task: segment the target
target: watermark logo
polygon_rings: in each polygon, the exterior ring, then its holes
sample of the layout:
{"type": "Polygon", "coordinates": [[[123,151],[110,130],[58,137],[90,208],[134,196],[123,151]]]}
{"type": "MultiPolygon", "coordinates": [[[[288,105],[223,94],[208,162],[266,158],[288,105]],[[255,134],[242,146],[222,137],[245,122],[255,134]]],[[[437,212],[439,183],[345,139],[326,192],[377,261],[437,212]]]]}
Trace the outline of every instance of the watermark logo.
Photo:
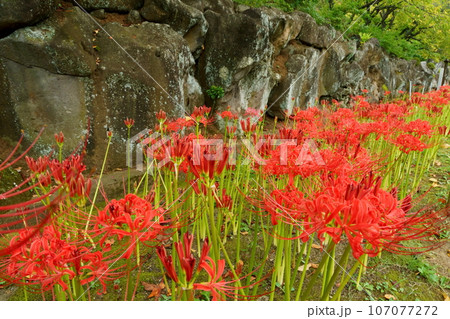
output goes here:
{"type": "MultiPolygon", "coordinates": [[[[254,162],[261,166],[267,165],[267,160],[262,157],[260,152],[263,147],[270,146],[272,150],[278,148],[279,158],[278,165],[287,165],[292,164],[297,166],[314,163],[321,166],[325,164],[317,146],[313,139],[305,139],[302,144],[298,145],[296,139],[266,139],[262,138],[257,140],[248,139],[232,140],[226,142],[222,139],[193,139],[189,149],[190,159],[193,165],[201,165],[203,160],[210,161],[221,161],[225,158],[224,149],[228,148],[227,156],[229,165],[236,165],[237,151],[238,147],[245,148],[245,158],[241,161],[240,165],[249,165],[254,162]],[[295,150],[297,155],[293,157],[289,152],[295,150]],[[205,148],[209,152],[204,152],[205,148]]],[[[144,130],[127,140],[126,147],[126,166],[133,167],[139,171],[147,170],[147,174],[153,174],[153,167],[161,168],[173,160],[170,153],[170,148],[172,141],[171,136],[164,136],[157,132],[149,134],[149,130],[144,130]],[[133,161],[133,149],[135,154],[135,161],[133,161]]]]}

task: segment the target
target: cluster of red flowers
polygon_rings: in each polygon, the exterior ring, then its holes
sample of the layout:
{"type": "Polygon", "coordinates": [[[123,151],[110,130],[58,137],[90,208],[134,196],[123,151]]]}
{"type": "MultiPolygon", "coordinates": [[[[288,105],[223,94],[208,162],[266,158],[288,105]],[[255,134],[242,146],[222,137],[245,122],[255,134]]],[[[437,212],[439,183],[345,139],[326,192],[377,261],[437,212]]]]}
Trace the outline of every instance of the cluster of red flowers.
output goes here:
{"type": "MultiPolygon", "coordinates": [[[[269,196],[265,196],[261,206],[271,215],[273,225],[281,221],[295,226],[300,232],[299,238],[305,241],[309,239],[313,234],[317,233],[320,240],[325,241],[324,233],[328,235],[336,243],[340,242],[344,234],[350,244],[355,258],[359,258],[363,253],[373,257],[383,250],[417,253],[417,249],[410,251],[413,247],[402,247],[401,242],[409,240],[426,238],[433,234],[442,221],[442,216],[435,214],[424,214],[420,212],[410,213],[412,198],[408,197],[401,201],[397,200],[395,192],[388,192],[380,189],[381,177],[375,178],[371,172],[358,183],[346,177],[330,178],[324,182],[324,188],[319,191],[306,195],[301,192],[292,185],[288,185],[285,189],[274,190],[269,196]]],[[[429,247],[422,247],[423,251],[429,247]]]]}
{"type": "Polygon", "coordinates": [[[168,222],[164,218],[164,210],[161,208],[154,209],[151,203],[133,194],[127,194],[123,199],[117,200],[113,199],[103,210],[99,211],[95,221],[94,234],[100,237],[98,244],[103,247],[110,244],[106,243],[106,240],[117,236],[118,241],[126,245],[126,249],[121,258],[129,258],[132,254],[138,242],[148,243],[156,239],[157,235],[162,235],[167,226],[162,226],[168,222]]]}
{"type": "MultiPolygon", "coordinates": [[[[98,209],[94,199],[89,214],[82,211],[88,202],[92,183],[83,174],[86,169],[81,156],[74,154],[61,161],[50,157],[25,158],[31,174],[23,183],[0,195],[2,200],[31,191],[38,192],[37,196],[23,203],[0,206],[4,222],[0,223],[0,234],[16,232],[15,236],[0,248],[2,274],[13,282],[39,286],[41,291],[53,291],[56,285],[69,294],[76,293],[71,281],[84,285],[99,280],[105,292],[107,282],[123,276],[124,272],[109,268],[121,258],[126,259],[128,275],[132,272],[131,257],[135,256],[140,267],[140,244],[155,248],[169,278],[183,289],[210,291],[213,299],[240,298],[234,291],[248,287],[237,287],[236,281],[225,281],[225,261],[220,259],[219,248],[205,239],[198,262],[192,253],[193,237],[187,230],[191,221],[180,223],[181,209],[190,210],[189,203],[198,210],[209,210],[209,220],[187,213],[195,222],[200,219],[199,235],[205,237],[207,232],[212,243],[227,237],[224,229],[237,228],[242,221],[242,212],[235,212],[236,208],[245,209],[249,198],[256,194],[258,198],[251,202],[262,208],[274,226],[284,223],[298,230],[294,238],[306,241],[316,234],[322,242],[332,240],[335,244],[347,240],[356,259],[363,255],[377,256],[383,249],[405,254],[416,250],[402,245],[407,240],[428,238],[440,225],[443,217],[435,213],[413,212],[411,195],[399,199],[396,190],[388,191],[382,179],[385,162],[379,151],[370,149],[370,143],[387,145],[403,156],[409,156],[433,146],[433,136],[448,134],[448,127],[440,124],[437,117],[450,102],[450,88],[444,87],[439,91],[426,94],[414,94],[411,99],[371,104],[362,96],[353,97],[353,108],[342,108],[337,101],[304,110],[297,109],[287,120],[288,125],[274,130],[273,134],[264,134],[262,123],[263,111],[249,108],[242,117],[228,109],[216,115],[225,123],[225,138],[216,144],[206,140],[207,130],[201,131],[214,121],[210,108],[204,106],[194,109],[190,116],[170,120],[164,111],[157,112],[156,134],[140,140],[144,156],[157,162],[159,174],[154,181],[154,189],[141,196],[131,193],[120,199],[108,201],[104,209],[98,209]],[[183,228],[183,240],[173,243],[172,257],[168,254],[160,239],[169,236],[169,228],[180,234],[183,228]],[[182,187],[193,188],[193,201],[180,199],[179,172],[187,174],[182,187]],[[241,146],[238,165],[235,135],[239,131],[246,138],[241,146]],[[273,190],[253,191],[261,188],[252,182],[263,179],[273,190]],[[165,217],[170,200],[179,208],[169,219],[165,217]],[[197,276],[202,270],[208,274],[208,281],[197,282],[197,276]],[[248,170],[240,167],[248,154],[251,160],[248,170]],[[428,120],[413,118],[417,111],[428,115],[428,120]],[[251,170],[259,175],[253,180],[251,170]],[[227,224],[233,217],[235,224],[227,224]],[[212,245],[212,257],[208,256],[212,245]]],[[[9,167],[25,156],[26,152],[14,160],[0,163],[0,171],[9,167]]],[[[54,136],[61,152],[64,137],[61,133],[54,136]]],[[[130,132],[135,120],[127,118],[124,123],[130,132]]]]}
{"type": "MultiPolygon", "coordinates": [[[[235,287],[236,280],[228,281],[224,281],[225,260],[221,260],[215,261],[208,255],[211,247],[207,238],[204,240],[199,260],[196,267],[196,260],[191,252],[193,240],[193,234],[186,232],[182,241],[174,243],[177,257],[183,273],[182,275],[177,274],[172,256],[168,255],[164,246],[157,246],[157,253],[164,267],[168,276],[175,282],[183,285],[187,289],[207,291],[211,293],[212,301],[224,300],[224,297],[239,298],[235,291],[247,287],[235,287]],[[195,276],[203,270],[208,274],[209,280],[205,282],[196,283],[197,276],[195,276]]],[[[239,275],[241,271],[237,271],[236,274],[239,275]]]]}
{"type": "MultiPolygon", "coordinates": [[[[114,280],[123,274],[115,269],[110,268],[111,262],[107,260],[102,252],[98,251],[93,252],[78,242],[72,242],[63,239],[62,233],[50,224],[49,226],[44,227],[41,234],[33,236],[31,240],[17,249],[13,251],[7,259],[2,260],[1,268],[5,270],[4,274],[15,283],[33,286],[38,285],[37,289],[43,291],[53,290],[55,285],[59,285],[64,291],[68,290],[69,293],[67,282],[75,277],[79,279],[82,285],[94,281],[98,281],[103,287],[103,292],[106,292],[106,282],[114,280]]],[[[13,245],[32,233],[34,229],[30,228],[20,231],[18,235],[12,238],[10,244],[13,245]]]]}

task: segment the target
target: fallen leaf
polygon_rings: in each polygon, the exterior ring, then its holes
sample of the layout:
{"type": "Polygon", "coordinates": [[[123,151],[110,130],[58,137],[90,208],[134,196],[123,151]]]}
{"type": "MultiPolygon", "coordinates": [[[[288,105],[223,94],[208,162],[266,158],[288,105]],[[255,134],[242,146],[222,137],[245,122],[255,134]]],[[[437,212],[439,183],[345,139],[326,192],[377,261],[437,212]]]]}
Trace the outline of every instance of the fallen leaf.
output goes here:
{"type": "Polygon", "coordinates": [[[153,291],[156,287],[157,289],[158,285],[152,284],[146,282],[142,282],[142,286],[143,286],[145,291],[153,291]]]}
{"type": "Polygon", "coordinates": [[[441,146],[445,149],[448,149],[450,146],[450,144],[445,143],[441,146]]]}
{"type": "MultiPolygon", "coordinates": [[[[319,265],[317,264],[312,263],[308,263],[306,266],[306,270],[309,270],[307,269],[312,268],[317,269],[319,265]]],[[[299,267],[298,270],[299,271],[303,271],[305,266],[306,265],[303,265],[299,267]]]]}
{"type": "Polygon", "coordinates": [[[444,292],[442,294],[444,298],[444,301],[450,301],[450,297],[444,292]]]}
{"type": "Polygon", "coordinates": [[[432,186],[434,188],[439,187],[439,184],[437,183],[432,183],[431,187],[432,186]]]}
{"type": "Polygon", "coordinates": [[[149,291],[151,292],[148,297],[149,299],[152,298],[159,299],[160,296],[162,291],[165,287],[164,283],[162,282],[158,284],[157,285],[144,282],[142,282],[143,288],[144,286],[145,291],[149,291]]]}
{"type": "Polygon", "coordinates": [[[21,172],[22,168],[23,167],[18,167],[13,169],[16,170],[14,171],[21,172]]]}
{"type": "Polygon", "coordinates": [[[435,178],[430,178],[429,181],[435,183],[437,183],[439,181],[435,178]]]}
{"type": "Polygon", "coordinates": [[[442,164],[440,161],[436,160],[435,159],[434,164],[437,166],[441,166],[442,164]]]}
{"type": "Polygon", "coordinates": [[[315,249],[321,249],[324,247],[322,245],[314,244],[312,244],[311,247],[315,249]]]}
{"type": "Polygon", "coordinates": [[[108,239],[105,240],[105,244],[113,245],[115,242],[116,241],[112,238],[108,239]]]}
{"type": "Polygon", "coordinates": [[[235,271],[236,274],[239,275],[242,273],[244,262],[241,260],[239,260],[236,266],[235,271]]]}
{"type": "MultiPolygon", "coordinates": [[[[243,267],[244,264],[242,260],[239,260],[237,264],[236,263],[235,272],[237,276],[238,274],[238,276],[242,273],[243,267]]],[[[223,274],[223,279],[229,278],[233,278],[234,276],[232,271],[230,270],[228,270],[225,274],[224,276],[223,274]]]]}
{"type": "Polygon", "coordinates": [[[448,257],[450,257],[450,250],[448,250],[447,253],[448,257]]]}
{"type": "Polygon", "coordinates": [[[249,232],[241,232],[241,235],[245,235],[243,236],[248,235],[249,232]]]}
{"type": "Polygon", "coordinates": [[[389,300],[393,299],[391,300],[397,300],[397,299],[394,295],[390,294],[385,294],[384,297],[385,298],[389,300]]]}

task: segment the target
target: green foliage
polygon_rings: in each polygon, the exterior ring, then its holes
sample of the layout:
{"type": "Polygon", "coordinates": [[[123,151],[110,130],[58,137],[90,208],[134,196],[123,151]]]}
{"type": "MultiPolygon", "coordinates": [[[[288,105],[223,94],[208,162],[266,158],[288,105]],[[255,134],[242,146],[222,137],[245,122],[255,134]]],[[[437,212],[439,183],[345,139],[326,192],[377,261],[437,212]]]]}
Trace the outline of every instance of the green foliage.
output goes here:
{"type": "Polygon", "coordinates": [[[369,33],[360,32],[359,34],[361,41],[362,45],[363,44],[368,41],[368,40],[372,38],[372,35],[369,33]]]}
{"type": "Polygon", "coordinates": [[[260,7],[265,6],[270,7],[274,7],[282,10],[288,12],[292,11],[295,8],[288,2],[290,1],[280,0],[234,0],[235,2],[253,7],[260,7]]]}
{"type": "Polygon", "coordinates": [[[221,98],[223,97],[225,93],[223,88],[219,86],[211,86],[206,92],[208,95],[212,100],[216,100],[221,98]]]}
{"type": "Polygon", "coordinates": [[[418,256],[414,256],[408,264],[408,268],[413,271],[418,273],[432,283],[437,284],[443,288],[450,289],[450,279],[448,278],[439,276],[433,266],[432,266],[425,262],[418,256]]]}
{"type": "Polygon", "coordinates": [[[446,35],[450,27],[450,19],[448,19],[450,8],[445,0],[420,0],[416,1],[408,0],[299,0],[235,0],[236,2],[252,6],[270,6],[279,8],[286,11],[299,10],[308,13],[320,24],[329,24],[349,37],[359,35],[363,43],[368,40],[366,34],[378,38],[382,46],[390,53],[402,58],[426,60],[427,59],[442,60],[450,58],[450,38],[446,35]]]}

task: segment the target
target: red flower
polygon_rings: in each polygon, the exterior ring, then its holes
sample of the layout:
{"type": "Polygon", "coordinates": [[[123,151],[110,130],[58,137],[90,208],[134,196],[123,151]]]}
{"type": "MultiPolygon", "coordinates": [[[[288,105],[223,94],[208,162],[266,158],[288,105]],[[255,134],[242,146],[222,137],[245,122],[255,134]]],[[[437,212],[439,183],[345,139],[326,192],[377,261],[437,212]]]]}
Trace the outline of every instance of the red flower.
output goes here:
{"type": "Polygon", "coordinates": [[[221,145],[221,155],[222,155],[220,159],[210,159],[207,157],[212,155],[208,153],[208,148],[201,151],[200,147],[194,148],[194,154],[189,157],[189,163],[191,172],[198,178],[203,179],[208,179],[211,183],[214,179],[215,175],[220,175],[226,166],[228,161],[229,153],[229,149],[221,145]]]}
{"type": "Polygon", "coordinates": [[[225,120],[234,120],[238,119],[238,116],[232,112],[228,109],[227,110],[220,113],[219,114],[220,117],[225,120]]]}
{"type": "Polygon", "coordinates": [[[251,123],[251,119],[250,117],[245,120],[241,120],[240,123],[242,130],[246,133],[250,133],[256,131],[257,125],[256,123],[251,123]]]}
{"type": "Polygon", "coordinates": [[[158,246],[157,248],[157,252],[158,256],[167,272],[168,276],[175,282],[179,282],[178,277],[176,273],[172,258],[172,256],[168,256],[166,250],[164,246],[158,246]]]}
{"type": "Polygon", "coordinates": [[[183,239],[183,242],[178,242],[174,243],[175,247],[181,267],[185,273],[187,282],[191,281],[194,271],[195,263],[195,259],[191,252],[193,240],[193,235],[186,232],[183,239]]]}
{"type": "Polygon", "coordinates": [[[420,139],[412,135],[408,134],[400,134],[396,139],[391,142],[399,147],[401,151],[407,154],[412,151],[417,151],[421,152],[422,151],[430,146],[420,141],[420,139]]]}
{"type": "Polygon", "coordinates": [[[163,123],[166,121],[167,117],[166,113],[164,111],[160,110],[156,115],[157,120],[162,124],[163,123]]]}
{"type": "Polygon", "coordinates": [[[117,236],[120,241],[123,237],[128,238],[126,245],[127,248],[122,258],[130,258],[138,241],[143,242],[147,242],[156,239],[157,235],[161,234],[167,227],[162,225],[164,222],[164,213],[162,208],[154,209],[149,202],[133,194],[127,194],[124,199],[116,200],[112,200],[104,209],[99,212],[94,230],[96,234],[103,235],[99,242],[102,247],[109,236],[117,236]]]}
{"type": "Polygon", "coordinates": [[[55,134],[54,136],[57,144],[59,145],[57,146],[61,146],[64,142],[64,134],[61,132],[58,133],[60,134],[55,134]]]}
{"type": "Polygon", "coordinates": [[[124,119],[124,123],[129,130],[135,123],[136,122],[132,119],[128,118],[125,121],[124,119]]]}

